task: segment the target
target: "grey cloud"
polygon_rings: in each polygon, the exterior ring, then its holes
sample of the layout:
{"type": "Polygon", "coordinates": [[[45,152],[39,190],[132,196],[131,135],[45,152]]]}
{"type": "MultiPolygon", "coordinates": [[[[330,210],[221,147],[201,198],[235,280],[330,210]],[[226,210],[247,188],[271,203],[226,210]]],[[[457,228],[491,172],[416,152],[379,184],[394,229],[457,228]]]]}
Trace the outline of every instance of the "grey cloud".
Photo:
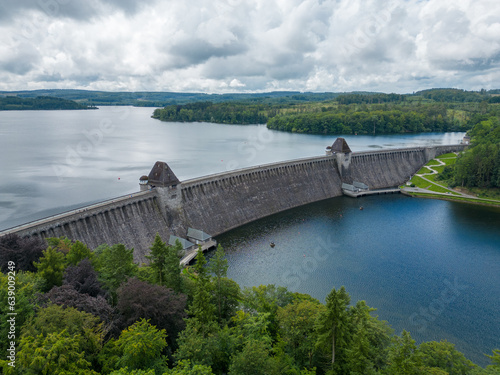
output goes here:
{"type": "Polygon", "coordinates": [[[173,61],[170,61],[167,65],[172,68],[185,68],[193,65],[197,65],[205,62],[213,57],[226,57],[241,54],[247,50],[247,48],[244,44],[237,42],[231,42],[219,47],[197,38],[185,39],[171,46],[169,50],[170,55],[173,56],[173,61]]]}
{"type": "Polygon", "coordinates": [[[79,0],[7,0],[0,3],[0,21],[7,22],[13,18],[26,16],[26,11],[37,11],[42,13],[51,18],[69,18],[77,20],[87,20],[103,14],[103,6],[110,6],[115,10],[121,10],[127,14],[133,14],[137,12],[146,5],[154,4],[157,0],[87,0],[83,1],[79,0]]]}

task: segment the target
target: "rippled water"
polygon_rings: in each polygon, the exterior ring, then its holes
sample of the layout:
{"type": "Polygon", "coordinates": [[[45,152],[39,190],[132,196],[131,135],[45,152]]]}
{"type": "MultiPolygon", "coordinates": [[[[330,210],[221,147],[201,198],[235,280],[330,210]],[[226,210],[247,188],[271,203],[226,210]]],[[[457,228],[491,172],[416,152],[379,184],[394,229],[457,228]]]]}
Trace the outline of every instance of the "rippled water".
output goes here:
{"type": "Polygon", "coordinates": [[[365,300],[369,306],[375,307],[380,318],[389,321],[398,334],[404,329],[409,330],[415,339],[422,341],[447,339],[452,342],[472,360],[483,364],[488,361],[482,354],[499,347],[500,327],[500,210],[451,202],[411,198],[400,195],[383,195],[355,199],[340,197],[298,208],[263,219],[232,231],[217,238],[226,250],[229,262],[229,276],[243,286],[274,284],[287,286],[291,290],[309,294],[322,301],[333,287],[338,288],[344,284],[353,301],[365,300]],[[277,245],[272,249],[269,242],[273,242],[277,245]]]}

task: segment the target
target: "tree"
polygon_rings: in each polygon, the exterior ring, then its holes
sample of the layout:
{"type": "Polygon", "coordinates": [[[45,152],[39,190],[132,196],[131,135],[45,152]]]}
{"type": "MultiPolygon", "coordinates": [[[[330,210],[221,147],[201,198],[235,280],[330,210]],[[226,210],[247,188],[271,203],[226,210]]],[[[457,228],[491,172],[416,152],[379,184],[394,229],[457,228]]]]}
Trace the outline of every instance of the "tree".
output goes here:
{"type": "Polygon", "coordinates": [[[72,307],[78,310],[91,314],[100,318],[106,325],[104,331],[107,332],[113,329],[114,312],[112,308],[104,297],[100,295],[94,297],[88,294],[79,293],[73,286],[66,284],[59,287],[53,287],[49,292],[38,297],[39,303],[46,308],[49,302],[64,307],[72,307]]]}
{"type": "MultiPolygon", "coordinates": [[[[36,316],[28,323],[24,325],[22,329],[21,340],[25,339],[29,342],[34,342],[38,345],[44,345],[46,338],[49,343],[56,342],[52,339],[57,336],[63,338],[66,336],[75,338],[76,342],[72,343],[72,347],[79,353],[84,353],[83,358],[95,368],[97,368],[97,356],[102,348],[105,333],[99,318],[87,313],[79,311],[71,307],[65,308],[58,305],[50,305],[46,307],[39,309],[36,316]],[[50,335],[55,335],[51,340],[50,335]]],[[[38,351],[34,345],[29,346],[38,353],[38,351]]]]}
{"type": "Polygon", "coordinates": [[[43,292],[47,292],[54,286],[61,286],[62,284],[63,274],[66,267],[66,260],[64,254],[54,248],[49,246],[43,253],[39,263],[34,262],[34,265],[37,269],[40,276],[44,281],[42,289],[43,292]]]}
{"type": "Polygon", "coordinates": [[[240,290],[238,284],[227,278],[227,270],[228,266],[222,246],[219,244],[213,258],[211,259],[209,269],[214,276],[214,301],[217,308],[217,314],[219,325],[222,325],[230,319],[235,312],[238,305],[238,301],[240,298],[240,290]]]}
{"type": "Polygon", "coordinates": [[[276,286],[272,284],[269,285],[261,285],[257,287],[248,288],[244,288],[242,292],[242,301],[241,303],[244,311],[264,313],[268,313],[270,322],[270,332],[272,337],[275,339],[278,331],[277,316],[278,307],[284,307],[293,301],[294,297],[293,293],[289,292],[286,287],[276,286]]]}
{"type": "Polygon", "coordinates": [[[349,295],[346,291],[344,285],[337,291],[334,287],[326,298],[326,310],[321,313],[318,318],[318,323],[317,327],[318,335],[317,347],[325,350],[329,347],[331,363],[331,368],[337,373],[345,373],[346,359],[345,349],[348,341],[349,325],[348,312],[347,310],[350,303],[350,299],[349,295]]]}
{"type": "Polygon", "coordinates": [[[82,294],[87,294],[93,297],[102,296],[106,298],[107,294],[102,287],[98,279],[98,275],[88,258],[82,260],[75,266],[68,266],[64,274],[63,285],[70,285],[77,291],[82,294]]]}
{"type": "Polygon", "coordinates": [[[277,313],[279,328],[279,334],[285,345],[285,351],[293,357],[296,364],[301,368],[307,367],[312,370],[315,353],[315,344],[317,340],[317,334],[315,329],[315,325],[317,318],[324,308],[324,306],[318,302],[306,301],[302,301],[289,304],[282,308],[279,308],[277,313]]]}
{"type": "Polygon", "coordinates": [[[120,354],[119,358],[116,364],[118,368],[125,367],[132,369],[147,369],[153,367],[164,367],[166,371],[166,358],[161,355],[163,351],[167,346],[166,338],[167,336],[165,330],[159,330],[150,324],[148,320],[142,319],[123,331],[118,339],[115,343],[115,348],[120,354]]]}
{"type": "Polygon", "coordinates": [[[267,375],[271,366],[269,349],[259,341],[249,340],[246,343],[243,349],[240,353],[236,354],[229,369],[229,375],[267,375]]]}
{"type": "Polygon", "coordinates": [[[155,276],[155,280],[159,285],[163,285],[165,278],[165,269],[167,257],[167,247],[165,243],[161,239],[161,238],[157,232],[154,241],[150,249],[150,254],[146,257],[150,262],[150,266],[153,271],[155,276]]]}
{"type": "Polygon", "coordinates": [[[405,375],[420,374],[420,368],[422,364],[419,356],[417,353],[417,347],[409,332],[403,330],[401,336],[394,336],[392,345],[389,347],[388,360],[389,367],[388,365],[386,372],[390,375],[405,375]]]}
{"type": "Polygon", "coordinates": [[[122,244],[117,244],[110,247],[107,246],[103,248],[98,256],[97,262],[98,266],[98,272],[101,280],[111,295],[113,304],[116,304],[116,291],[118,287],[130,277],[134,276],[137,271],[137,266],[133,260],[133,249],[128,249],[122,244]]]}
{"type": "Polygon", "coordinates": [[[93,252],[84,244],[80,241],[76,241],[76,242],[72,244],[70,249],[67,255],[66,254],[66,259],[69,265],[77,266],[82,260],[86,259],[92,260],[94,256],[93,252]]]}
{"type": "Polygon", "coordinates": [[[5,273],[9,270],[7,268],[9,260],[15,262],[16,270],[35,272],[36,268],[33,263],[39,260],[39,258],[43,255],[43,251],[46,247],[45,243],[40,238],[36,237],[21,238],[16,234],[8,234],[0,238],[0,263],[1,271],[5,273]]]}
{"type": "Polygon", "coordinates": [[[466,359],[462,353],[456,350],[454,344],[447,341],[436,342],[435,340],[430,342],[425,342],[419,345],[418,350],[423,366],[434,368],[439,368],[445,370],[450,375],[461,375],[470,372],[475,366],[470,360],[466,359]]]}
{"type": "Polygon", "coordinates": [[[176,239],[175,246],[168,246],[166,255],[165,264],[165,285],[170,288],[177,292],[180,292],[182,287],[182,282],[180,262],[179,254],[183,249],[182,245],[179,240],[176,239]]]}
{"type": "Polygon", "coordinates": [[[176,342],[179,332],[183,330],[185,326],[184,318],[188,315],[185,313],[187,298],[184,294],[177,294],[171,289],[158,285],[153,285],[139,280],[135,278],[131,278],[119,288],[117,293],[118,299],[117,309],[120,316],[119,326],[124,328],[132,324],[140,319],[147,319],[153,325],[160,329],[167,330],[169,347],[173,350],[177,347],[176,342]]]}
{"type": "Polygon", "coordinates": [[[46,335],[40,334],[35,337],[31,336],[23,337],[20,342],[18,354],[18,364],[21,369],[23,374],[31,374],[36,375],[41,374],[45,375],[54,374],[97,374],[91,367],[91,363],[85,359],[85,354],[81,349],[80,343],[81,339],[80,335],[73,336],[64,331],[49,333],[46,335]]]}
{"type": "Polygon", "coordinates": [[[349,311],[349,317],[351,324],[351,335],[349,344],[346,353],[348,366],[350,373],[357,374],[374,374],[384,366],[386,362],[385,352],[387,347],[390,343],[390,337],[392,331],[385,321],[380,321],[375,317],[371,317],[370,313],[377,310],[366,305],[365,301],[358,301],[355,306],[351,307],[349,311]]]}
{"type": "Polygon", "coordinates": [[[188,312],[191,316],[195,317],[200,324],[208,329],[211,327],[214,320],[215,307],[211,302],[211,290],[212,288],[209,275],[207,274],[206,263],[207,263],[200,246],[197,253],[195,266],[193,267],[196,273],[195,284],[192,303],[189,307],[188,312]]]}
{"type": "MultiPolygon", "coordinates": [[[[16,338],[20,336],[21,327],[35,314],[35,305],[34,303],[36,294],[40,291],[41,286],[39,281],[37,275],[31,272],[21,272],[16,273],[15,282],[15,334],[16,338]]],[[[0,273],[0,301],[3,301],[0,305],[0,316],[5,317],[0,320],[0,337],[5,338],[0,341],[0,350],[5,353],[11,340],[7,339],[9,335],[11,326],[8,320],[11,316],[7,315],[10,311],[8,287],[9,285],[9,276],[0,273]]],[[[12,286],[12,275],[10,279],[12,286]]]]}
{"type": "Polygon", "coordinates": [[[166,375],[213,375],[212,369],[208,366],[196,364],[193,365],[188,359],[184,361],[179,361],[176,367],[169,371],[166,375]]]}

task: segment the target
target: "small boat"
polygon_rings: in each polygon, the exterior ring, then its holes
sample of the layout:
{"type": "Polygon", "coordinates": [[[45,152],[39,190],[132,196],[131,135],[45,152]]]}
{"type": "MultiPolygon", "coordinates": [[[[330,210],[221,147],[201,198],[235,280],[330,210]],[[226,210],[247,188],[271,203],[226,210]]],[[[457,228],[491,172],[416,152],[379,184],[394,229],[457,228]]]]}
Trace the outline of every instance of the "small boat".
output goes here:
{"type": "Polygon", "coordinates": [[[363,206],[359,206],[361,207],[358,209],[363,210],[363,206]]]}
{"type": "Polygon", "coordinates": [[[275,247],[275,243],[273,242],[271,242],[270,245],[271,248],[274,248],[275,247]]]}

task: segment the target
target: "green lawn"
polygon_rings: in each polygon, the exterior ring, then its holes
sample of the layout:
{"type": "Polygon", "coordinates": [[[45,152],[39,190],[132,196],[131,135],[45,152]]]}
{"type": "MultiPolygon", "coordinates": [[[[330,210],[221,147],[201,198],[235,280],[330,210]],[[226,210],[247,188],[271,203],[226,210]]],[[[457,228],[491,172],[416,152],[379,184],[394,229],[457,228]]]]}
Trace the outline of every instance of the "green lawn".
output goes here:
{"type": "Polygon", "coordinates": [[[433,159],[429,161],[426,165],[427,166],[429,166],[440,165],[440,164],[437,160],[433,159]]]}
{"type": "Polygon", "coordinates": [[[431,173],[431,170],[430,170],[426,167],[425,166],[421,168],[417,173],[418,174],[424,174],[431,173]]]}
{"type": "Polygon", "coordinates": [[[438,167],[433,167],[433,169],[439,173],[442,173],[445,167],[446,166],[436,166],[438,167]]]}
{"type": "Polygon", "coordinates": [[[453,192],[452,192],[444,187],[437,185],[434,184],[418,176],[414,176],[411,181],[415,186],[420,188],[425,189],[436,192],[442,193],[446,193],[450,192],[451,194],[449,195],[459,195],[459,193],[453,192]]]}
{"type": "Polygon", "coordinates": [[[446,158],[456,158],[457,155],[454,153],[447,153],[449,154],[444,154],[437,157],[437,159],[446,158]]]}

